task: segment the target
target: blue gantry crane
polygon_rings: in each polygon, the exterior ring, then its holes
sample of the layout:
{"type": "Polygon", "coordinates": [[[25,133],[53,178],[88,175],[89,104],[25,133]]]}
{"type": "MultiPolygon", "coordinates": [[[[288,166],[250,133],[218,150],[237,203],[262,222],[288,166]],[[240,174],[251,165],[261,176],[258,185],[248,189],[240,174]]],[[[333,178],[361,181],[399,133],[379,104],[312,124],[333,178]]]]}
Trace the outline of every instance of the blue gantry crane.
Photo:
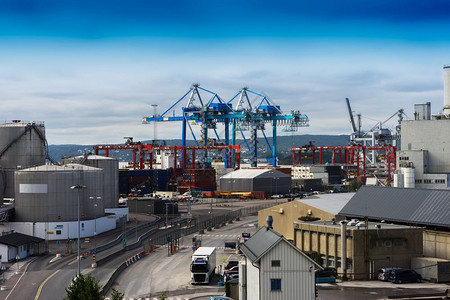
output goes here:
{"type": "MultiPolygon", "coordinates": [[[[223,143],[230,146],[229,131],[229,125],[232,124],[232,130],[231,145],[236,145],[236,133],[240,132],[251,155],[251,167],[257,167],[258,131],[261,131],[265,140],[272,152],[272,165],[276,168],[277,160],[277,126],[284,125],[283,131],[297,131],[299,127],[305,127],[309,126],[309,120],[307,116],[299,111],[291,111],[290,114],[283,114],[279,106],[275,105],[268,97],[250,90],[246,87],[242,88],[232,99],[226,102],[214,92],[203,88],[198,84],[193,84],[189,91],[185,94],[165,111],[160,115],[154,115],[150,117],[143,117],[143,123],[148,124],[153,122],[182,121],[182,146],[186,146],[186,136],[188,126],[197,145],[199,145],[191,126],[189,122],[197,123],[201,125],[201,137],[200,142],[204,145],[208,145],[208,130],[213,130],[218,140],[221,141],[220,137],[217,132],[217,123],[223,123],[225,134],[223,143]],[[266,123],[272,124],[272,134],[273,140],[271,146],[264,132],[266,123]],[[181,107],[181,115],[176,115],[177,106],[187,98],[186,106],[181,107]],[[248,93],[256,96],[256,105],[252,106],[248,93]],[[202,97],[200,91],[204,92],[210,96],[209,100],[205,102],[202,97]],[[250,129],[250,137],[247,141],[244,132],[250,129]],[[233,109],[233,102],[237,102],[236,103],[233,109]]],[[[230,153],[226,152],[225,167],[229,167],[227,158],[230,153]]],[[[204,156],[204,161],[206,161],[206,150],[204,156]]]]}

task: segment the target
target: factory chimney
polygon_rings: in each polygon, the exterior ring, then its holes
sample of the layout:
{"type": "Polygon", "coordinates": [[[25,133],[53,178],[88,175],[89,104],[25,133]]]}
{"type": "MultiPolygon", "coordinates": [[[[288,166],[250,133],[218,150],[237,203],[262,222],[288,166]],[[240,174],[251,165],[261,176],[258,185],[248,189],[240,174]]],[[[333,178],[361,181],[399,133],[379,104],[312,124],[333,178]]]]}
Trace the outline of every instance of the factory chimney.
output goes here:
{"type": "Polygon", "coordinates": [[[450,117],[450,65],[446,65],[443,67],[444,73],[444,103],[443,112],[444,114],[447,118],[450,117]]]}
{"type": "Polygon", "coordinates": [[[269,215],[269,217],[268,215],[266,219],[267,225],[267,230],[272,229],[274,228],[272,227],[273,221],[273,217],[269,215]]]}

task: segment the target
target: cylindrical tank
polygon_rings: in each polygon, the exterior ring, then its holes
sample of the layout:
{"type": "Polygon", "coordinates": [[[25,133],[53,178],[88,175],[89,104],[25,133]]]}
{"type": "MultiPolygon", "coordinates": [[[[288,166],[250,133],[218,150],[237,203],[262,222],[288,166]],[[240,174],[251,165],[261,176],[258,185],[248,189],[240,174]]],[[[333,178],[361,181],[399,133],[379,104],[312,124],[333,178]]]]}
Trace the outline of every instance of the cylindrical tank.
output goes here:
{"type": "Polygon", "coordinates": [[[450,65],[446,65],[443,69],[444,73],[444,108],[443,108],[445,116],[446,115],[450,115],[450,65]]]}
{"type": "Polygon", "coordinates": [[[96,201],[96,197],[103,197],[103,170],[87,166],[76,164],[68,164],[63,166],[46,165],[15,171],[15,220],[23,222],[41,222],[72,221],[77,220],[78,200],[80,207],[80,218],[85,219],[92,219],[99,216],[99,212],[104,212],[104,206],[102,202],[96,201]],[[85,186],[79,189],[72,189],[70,188],[77,185],[85,186]]]}
{"type": "Polygon", "coordinates": [[[4,196],[5,186],[5,178],[6,174],[1,166],[0,167],[0,205],[2,204],[4,196]]]}
{"type": "Polygon", "coordinates": [[[401,173],[395,173],[394,176],[394,187],[396,187],[403,188],[404,186],[404,175],[401,173]]]}
{"type": "MultiPolygon", "coordinates": [[[[119,173],[118,160],[115,158],[101,156],[95,155],[86,155],[82,156],[79,156],[61,159],[61,163],[63,165],[71,163],[75,163],[93,167],[103,169],[104,171],[104,189],[103,194],[104,198],[101,200],[106,208],[114,208],[118,207],[119,193],[119,173]]],[[[97,197],[97,195],[92,195],[93,197],[97,197]]]]}
{"type": "Polygon", "coordinates": [[[27,123],[19,121],[13,121],[13,122],[0,125],[0,165],[2,166],[5,173],[4,190],[4,197],[10,198],[14,198],[14,171],[16,170],[44,164],[45,162],[46,151],[45,144],[45,128],[43,123],[27,123]]]}
{"type": "Polygon", "coordinates": [[[402,170],[401,171],[404,176],[404,187],[407,188],[415,188],[415,168],[413,167],[404,167],[400,169],[402,170]]]}

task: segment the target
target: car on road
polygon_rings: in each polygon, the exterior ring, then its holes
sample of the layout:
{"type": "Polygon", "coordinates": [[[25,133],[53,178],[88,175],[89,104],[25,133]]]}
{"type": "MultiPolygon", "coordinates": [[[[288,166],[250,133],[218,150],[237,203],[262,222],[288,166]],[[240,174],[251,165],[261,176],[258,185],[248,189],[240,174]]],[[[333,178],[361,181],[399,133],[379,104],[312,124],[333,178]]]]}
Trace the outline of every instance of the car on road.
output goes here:
{"type": "Polygon", "coordinates": [[[338,275],[337,270],[334,268],[325,268],[322,270],[318,270],[315,272],[315,276],[318,277],[322,277],[320,278],[327,277],[337,277],[338,275]]]}
{"type": "Polygon", "coordinates": [[[421,282],[422,280],[422,276],[415,271],[410,269],[395,269],[397,270],[392,270],[389,274],[389,281],[400,284],[402,283],[411,282],[421,282]]]}

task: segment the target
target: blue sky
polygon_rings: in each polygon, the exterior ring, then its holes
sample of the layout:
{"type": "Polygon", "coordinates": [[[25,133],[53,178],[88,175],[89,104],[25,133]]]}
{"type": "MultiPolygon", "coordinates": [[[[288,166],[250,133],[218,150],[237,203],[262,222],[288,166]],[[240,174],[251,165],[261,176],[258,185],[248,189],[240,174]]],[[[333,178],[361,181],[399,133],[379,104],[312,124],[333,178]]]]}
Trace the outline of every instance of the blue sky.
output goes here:
{"type": "MultiPolygon", "coordinates": [[[[0,5],[0,86],[1,120],[15,119],[45,121],[49,144],[75,143],[86,144],[123,142],[122,136],[134,136],[136,140],[153,139],[153,126],[140,124],[142,116],[152,114],[151,104],[158,104],[158,112],[163,111],[184,94],[192,83],[199,82],[203,87],[216,92],[224,99],[229,99],[243,86],[265,93],[285,111],[300,110],[309,116],[311,126],[298,132],[308,134],[347,134],[350,128],[344,98],[350,98],[353,110],[363,115],[363,128],[370,128],[378,121],[384,120],[402,107],[411,118],[414,104],[431,101],[433,113],[441,110],[443,105],[442,66],[449,63],[450,37],[450,3],[445,1],[203,1],[99,0],[95,1],[73,0],[1,0],[0,5]]],[[[177,138],[181,136],[180,124],[158,124],[158,138],[177,138]]]]}

